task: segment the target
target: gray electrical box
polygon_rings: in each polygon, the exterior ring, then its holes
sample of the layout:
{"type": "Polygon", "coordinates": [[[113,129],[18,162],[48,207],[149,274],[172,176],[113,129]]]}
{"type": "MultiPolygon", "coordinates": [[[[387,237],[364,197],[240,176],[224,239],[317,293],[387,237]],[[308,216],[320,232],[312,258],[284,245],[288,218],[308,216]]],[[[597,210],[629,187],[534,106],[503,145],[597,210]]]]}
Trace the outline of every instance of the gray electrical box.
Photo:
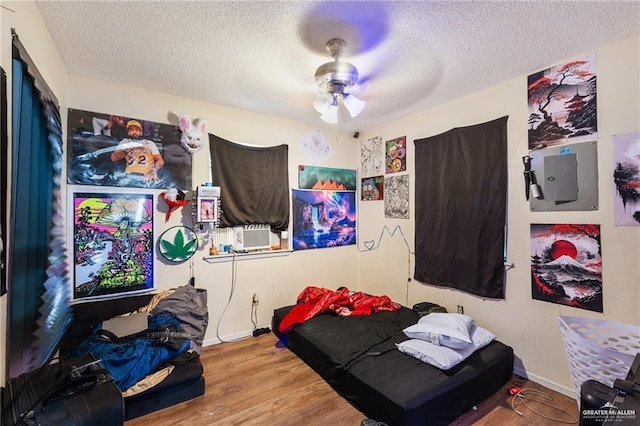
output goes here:
{"type": "Polygon", "coordinates": [[[576,154],[569,154],[565,155],[552,155],[544,157],[544,173],[545,179],[542,186],[544,199],[551,200],[558,202],[578,201],[577,163],[577,158],[576,154]]]}
{"type": "Polygon", "coordinates": [[[530,197],[530,211],[574,211],[597,210],[599,201],[598,195],[597,144],[595,141],[545,148],[531,152],[531,169],[542,192],[542,198],[530,197]]]}

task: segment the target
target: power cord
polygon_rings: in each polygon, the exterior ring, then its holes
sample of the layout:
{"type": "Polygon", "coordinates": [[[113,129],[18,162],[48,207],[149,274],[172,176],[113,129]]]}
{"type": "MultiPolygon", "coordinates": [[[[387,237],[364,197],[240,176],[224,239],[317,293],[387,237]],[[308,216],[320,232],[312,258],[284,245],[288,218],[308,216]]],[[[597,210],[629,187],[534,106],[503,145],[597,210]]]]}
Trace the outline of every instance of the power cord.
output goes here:
{"type": "Polygon", "coordinates": [[[570,413],[542,400],[532,398],[529,396],[538,396],[543,398],[548,401],[554,400],[541,391],[534,389],[526,388],[522,388],[515,386],[508,391],[512,395],[511,404],[512,409],[519,415],[524,417],[524,414],[516,408],[516,401],[520,402],[533,413],[545,419],[561,423],[572,424],[578,423],[578,420],[570,413]],[[559,418],[548,416],[532,408],[527,402],[528,400],[547,406],[565,414],[573,420],[570,421],[564,420],[559,418]]]}
{"type": "Polygon", "coordinates": [[[226,311],[230,305],[232,299],[235,291],[236,284],[237,266],[236,255],[237,254],[233,253],[232,262],[232,267],[231,288],[228,300],[218,320],[216,328],[216,336],[220,342],[224,343],[228,343],[235,342],[247,339],[249,336],[228,340],[224,340],[219,333],[220,325],[226,311]]]}

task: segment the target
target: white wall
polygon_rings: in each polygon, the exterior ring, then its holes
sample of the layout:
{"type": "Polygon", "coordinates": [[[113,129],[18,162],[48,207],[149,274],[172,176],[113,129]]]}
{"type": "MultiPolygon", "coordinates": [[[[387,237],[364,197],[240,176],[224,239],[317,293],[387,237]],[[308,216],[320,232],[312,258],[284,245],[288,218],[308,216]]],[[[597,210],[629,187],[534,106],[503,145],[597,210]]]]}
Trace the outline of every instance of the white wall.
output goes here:
{"type": "MultiPolygon", "coordinates": [[[[527,155],[527,81],[525,76],[459,99],[445,105],[363,132],[364,139],[380,135],[385,141],[406,134],[408,146],[408,172],[414,180],[414,140],[439,134],[453,128],[481,123],[507,115],[509,184],[508,197],[508,259],[516,268],[507,272],[506,300],[488,300],[461,292],[427,285],[414,281],[409,284],[408,298],[409,306],[424,300],[438,303],[454,313],[458,304],[481,325],[494,331],[499,339],[515,349],[517,369],[544,384],[568,394],[574,396],[557,319],[558,314],[610,319],[640,326],[640,227],[613,227],[613,182],[612,135],[640,130],[640,37],[635,37],[597,50],[598,108],[598,178],[600,208],[595,212],[530,212],[524,193],[522,156],[527,155]],[[604,310],[602,314],[531,299],[529,236],[530,223],[592,223],[601,225],[602,243],[604,310]]],[[[376,239],[385,225],[391,230],[399,223],[413,250],[414,216],[407,220],[384,220],[383,202],[360,203],[360,252],[358,258],[358,272],[359,288],[375,294],[388,293],[396,300],[404,302],[407,297],[406,280],[413,275],[414,259],[403,247],[400,237],[391,238],[387,235],[378,250],[366,251],[362,241],[376,239]],[[406,266],[410,257],[411,267],[406,266]]],[[[412,197],[414,182],[410,181],[412,197]]]]}
{"type": "MultiPolygon", "coordinates": [[[[196,286],[208,289],[210,320],[204,344],[246,335],[252,330],[251,316],[251,301],[253,293],[259,292],[258,326],[269,326],[274,308],[294,303],[297,295],[307,284],[336,288],[342,285],[356,286],[356,252],[353,246],[309,251],[297,251],[285,257],[240,261],[236,263],[234,282],[232,262],[209,263],[202,259],[207,253],[203,247],[192,259],[196,286]],[[230,305],[226,307],[233,287],[234,293],[230,305]],[[218,330],[218,322],[223,312],[223,316],[218,330]]],[[[289,144],[289,182],[291,190],[298,187],[297,166],[311,163],[299,144],[300,139],[316,129],[310,125],[218,105],[208,104],[184,98],[142,90],[76,76],[70,76],[69,108],[136,117],[168,124],[168,113],[189,115],[192,119],[203,118],[207,120],[208,132],[233,142],[269,146],[289,144]]],[[[323,166],[352,168],[357,159],[357,142],[348,134],[327,128],[321,130],[333,148],[333,156],[324,162],[323,166]]],[[[191,261],[174,266],[157,261],[156,288],[163,289],[186,284],[191,276],[191,261]]],[[[209,181],[209,152],[207,147],[193,156],[193,186],[209,181]]],[[[183,216],[180,212],[175,212],[168,223],[160,221],[158,233],[180,223],[183,216]]]]}

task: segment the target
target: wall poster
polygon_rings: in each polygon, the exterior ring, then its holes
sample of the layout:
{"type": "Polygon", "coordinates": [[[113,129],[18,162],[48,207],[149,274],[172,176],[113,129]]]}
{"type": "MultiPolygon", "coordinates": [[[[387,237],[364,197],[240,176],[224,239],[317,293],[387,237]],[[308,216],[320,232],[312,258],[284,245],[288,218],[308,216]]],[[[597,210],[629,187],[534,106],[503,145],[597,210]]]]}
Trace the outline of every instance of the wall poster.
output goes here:
{"type": "Polygon", "coordinates": [[[386,159],[385,161],[386,165],[385,173],[394,173],[406,171],[406,135],[398,138],[387,141],[385,145],[386,159]]]}
{"type": "Polygon", "coordinates": [[[150,193],[117,190],[116,192],[83,190],[69,190],[70,209],[73,213],[73,224],[68,228],[72,235],[68,240],[73,242],[72,252],[73,266],[73,299],[82,299],[104,297],[151,290],[154,285],[154,195],[150,193]]]}
{"type": "Polygon", "coordinates": [[[385,159],[385,145],[383,144],[381,135],[375,137],[361,141],[361,171],[360,169],[361,176],[367,177],[372,176],[376,176],[384,174],[385,168],[384,157],[385,159]]]}
{"type": "Polygon", "coordinates": [[[579,60],[569,61],[528,76],[528,143],[529,149],[533,149],[540,144],[550,146],[573,142],[582,142],[597,139],[596,82],[596,59],[594,53],[579,60]]]}
{"type": "Polygon", "coordinates": [[[600,230],[600,225],[590,224],[585,225],[577,224],[531,224],[531,275],[532,295],[533,299],[555,303],[603,313],[601,241],[600,230]]]}
{"type": "Polygon", "coordinates": [[[318,164],[332,156],[333,152],[331,146],[319,129],[317,129],[312,132],[304,136],[299,142],[301,147],[313,164],[318,164]]]}
{"type": "Polygon", "coordinates": [[[356,244],[356,212],[355,191],[294,190],[293,189],[293,250],[300,250],[351,245],[356,244]]]}
{"type": "Polygon", "coordinates": [[[385,177],[384,188],[385,186],[384,206],[385,218],[392,218],[409,219],[409,175],[400,175],[398,176],[391,176],[385,177]]]}
{"type": "Polygon", "coordinates": [[[356,170],[352,169],[346,169],[325,167],[302,165],[298,165],[298,179],[299,189],[313,189],[336,190],[356,190],[356,170]]]}
{"type": "Polygon", "coordinates": [[[67,146],[67,184],[148,188],[174,188],[188,190],[192,189],[192,155],[180,144],[181,132],[178,126],[169,125],[141,119],[79,110],[68,109],[67,146]]]}
{"type": "Polygon", "coordinates": [[[618,135],[613,135],[613,147],[614,169],[613,179],[615,187],[614,212],[614,224],[617,226],[640,226],[640,131],[618,135]]]}
{"type": "Polygon", "coordinates": [[[378,176],[363,178],[361,180],[361,200],[363,201],[384,200],[384,176],[380,175],[382,176],[378,176]]]}

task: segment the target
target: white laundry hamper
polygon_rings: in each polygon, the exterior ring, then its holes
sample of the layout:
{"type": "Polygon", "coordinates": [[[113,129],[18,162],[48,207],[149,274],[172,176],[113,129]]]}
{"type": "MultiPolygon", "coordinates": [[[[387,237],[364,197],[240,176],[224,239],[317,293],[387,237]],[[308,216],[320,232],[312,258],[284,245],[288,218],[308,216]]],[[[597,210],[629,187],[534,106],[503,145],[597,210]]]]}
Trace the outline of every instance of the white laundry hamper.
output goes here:
{"type": "Polygon", "coordinates": [[[571,375],[578,402],[580,398],[580,389],[583,382],[590,379],[596,380],[608,386],[612,386],[616,378],[625,378],[636,354],[640,353],[640,326],[636,326],[609,320],[570,316],[559,316],[558,319],[571,375]]]}

